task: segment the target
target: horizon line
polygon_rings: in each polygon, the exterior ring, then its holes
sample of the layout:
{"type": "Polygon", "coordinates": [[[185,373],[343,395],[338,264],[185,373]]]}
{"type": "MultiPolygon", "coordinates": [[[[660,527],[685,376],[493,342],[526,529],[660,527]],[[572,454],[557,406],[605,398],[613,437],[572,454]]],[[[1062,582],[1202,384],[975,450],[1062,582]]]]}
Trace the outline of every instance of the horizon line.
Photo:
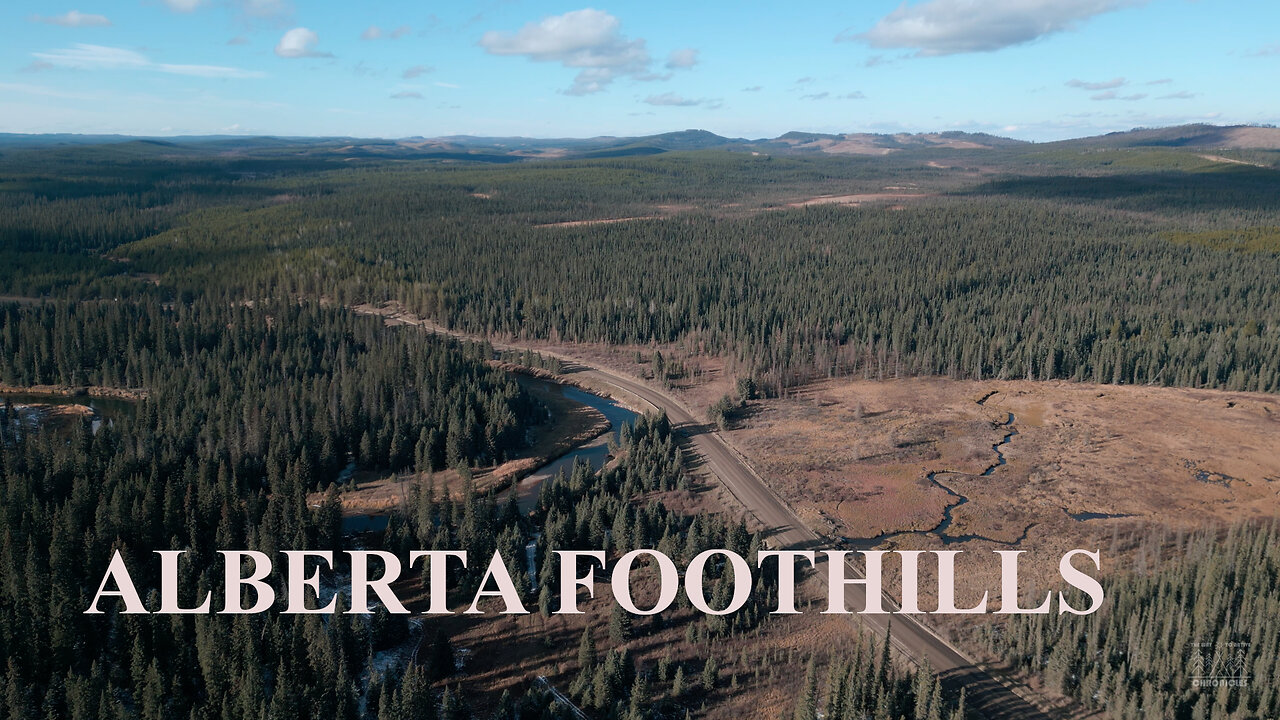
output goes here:
{"type": "Polygon", "coordinates": [[[1267,123],[1237,123],[1220,125],[1211,123],[1183,123],[1170,125],[1136,126],[1123,130],[1074,136],[1053,140],[1026,140],[984,131],[956,130],[927,130],[911,132],[884,132],[864,131],[826,132],[803,130],[790,130],[777,136],[739,137],[724,135],[702,128],[689,128],[645,134],[603,134],[579,136],[563,135],[474,135],[466,133],[454,133],[442,135],[367,136],[355,135],[296,135],[280,133],[256,133],[252,134],[230,133],[180,134],[140,134],[113,132],[26,132],[0,131],[0,136],[16,136],[33,138],[46,137],[154,139],[166,139],[170,140],[215,138],[324,140],[329,139],[396,141],[411,140],[442,140],[454,138],[487,139],[512,139],[546,141],[560,140],[577,141],[600,139],[636,139],[683,133],[703,132],[731,141],[754,142],[774,140],[793,133],[836,137],[856,135],[896,136],[944,135],[949,134],[986,136],[1028,144],[1047,144],[1143,131],[1198,127],[1221,129],[1244,128],[1276,129],[1278,125],[1267,123]]]}

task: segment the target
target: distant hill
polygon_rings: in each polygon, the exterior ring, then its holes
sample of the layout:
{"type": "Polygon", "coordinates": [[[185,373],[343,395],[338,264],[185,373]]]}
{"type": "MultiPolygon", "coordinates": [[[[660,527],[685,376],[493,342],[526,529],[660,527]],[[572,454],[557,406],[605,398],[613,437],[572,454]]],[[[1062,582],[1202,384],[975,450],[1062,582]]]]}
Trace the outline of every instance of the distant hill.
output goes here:
{"type": "Polygon", "coordinates": [[[432,159],[446,162],[504,163],[538,159],[582,159],[641,156],[681,151],[720,150],[787,155],[857,155],[880,156],[903,152],[940,149],[976,151],[1025,147],[1057,147],[1087,149],[1142,148],[1146,147],[1280,150],[1280,128],[1257,126],[1218,126],[1200,124],[1154,129],[1143,128],[1040,145],[984,133],[955,132],[878,134],[872,133],[831,134],[793,131],[774,138],[755,139],[729,138],[699,128],[639,137],[543,138],[458,136],[379,139],[340,137],[227,136],[137,137],[120,135],[26,134],[0,134],[0,148],[11,150],[47,147],[110,146],[117,152],[144,155],[215,155],[227,157],[267,157],[284,153],[296,156],[353,160],[364,158],[432,159]]]}
{"type": "Polygon", "coordinates": [[[968,149],[987,149],[1029,144],[1022,141],[981,133],[952,132],[909,134],[905,133],[889,134],[856,133],[848,134],[826,134],[790,132],[775,139],[757,142],[760,146],[783,152],[817,152],[841,155],[886,155],[899,150],[937,148],[968,149]]]}
{"type": "Polygon", "coordinates": [[[1155,129],[1142,128],[1092,137],[1061,141],[1056,145],[1070,145],[1107,148],[1133,148],[1154,147],[1220,149],[1250,149],[1273,150],[1280,149],[1280,128],[1273,127],[1240,125],[1234,126],[1217,126],[1205,124],[1187,125],[1155,129]]]}

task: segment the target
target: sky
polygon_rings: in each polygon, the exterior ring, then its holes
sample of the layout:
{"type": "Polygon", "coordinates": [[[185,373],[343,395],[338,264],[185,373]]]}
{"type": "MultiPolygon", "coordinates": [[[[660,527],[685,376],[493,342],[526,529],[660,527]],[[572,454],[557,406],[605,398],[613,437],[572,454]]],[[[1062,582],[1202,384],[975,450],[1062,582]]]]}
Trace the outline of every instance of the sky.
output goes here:
{"type": "Polygon", "coordinates": [[[489,2],[281,0],[6,0],[0,8],[0,132],[114,133],[156,136],[215,134],[399,137],[456,135],[553,137],[628,136],[697,128],[732,137],[771,138],[788,131],[897,133],[966,130],[1039,141],[1190,122],[1280,124],[1280,2],[1265,0],[815,0],[802,3],[710,0],[642,2],[507,0],[489,2]]]}

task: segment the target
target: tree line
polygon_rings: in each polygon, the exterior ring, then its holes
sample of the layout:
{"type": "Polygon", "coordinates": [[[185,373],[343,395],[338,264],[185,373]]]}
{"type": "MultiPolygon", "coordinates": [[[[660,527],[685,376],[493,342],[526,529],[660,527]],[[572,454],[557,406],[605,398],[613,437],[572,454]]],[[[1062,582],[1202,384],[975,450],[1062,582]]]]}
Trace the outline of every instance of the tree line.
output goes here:
{"type": "Polygon", "coordinates": [[[1271,717],[1280,712],[1280,691],[1273,680],[1280,676],[1280,599],[1275,592],[1280,566],[1280,528],[1273,524],[1240,524],[1223,531],[1152,535],[1141,544],[1133,571],[1110,579],[1105,608],[1091,620],[1061,615],[1020,616],[1003,625],[984,626],[981,642],[1018,668],[1042,675],[1051,688],[1116,720],[1150,717],[1186,719],[1271,717]]]}

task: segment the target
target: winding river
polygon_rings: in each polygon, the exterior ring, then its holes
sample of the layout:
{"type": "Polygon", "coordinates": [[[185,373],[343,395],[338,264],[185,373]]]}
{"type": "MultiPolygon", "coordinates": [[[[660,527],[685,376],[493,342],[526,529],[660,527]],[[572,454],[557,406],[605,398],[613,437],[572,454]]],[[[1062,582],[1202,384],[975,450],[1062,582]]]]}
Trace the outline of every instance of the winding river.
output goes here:
{"type": "MultiPolygon", "coordinates": [[[[1016,419],[1013,413],[1009,412],[1006,419],[995,426],[1005,428],[1006,432],[1000,441],[992,445],[995,461],[977,475],[950,470],[935,470],[928,473],[926,477],[929,482],[946,492],[954,499],[943,511],[943,517],[937,525],[929,529],[886,532],[872,538],[849,540],[853,545],[868,548],[878,546],[882,543],[899,537],[911,535],[933,535],[945,545],[961,543],[973,540],[982,540],[1006,546],[1017,546],[1024,540],[1035,523],[1027,525],[1016,540],[1009,542],[974,534],[953,535],[948,532],[953,522],[953,513],[955,509],[969,502],[969,498],[942,482],[939,478],[950,476],[973,477],[988,477],[1007,462],[1002,449],[1019,433],[1013,425],[1016,419]]],[[[975,402],[982,406],[999,391],[992,391],[975,402]]]]}
{"type": "Polygon", "coordinates": [[[639,415],[608,398],[593,394],[571,386],[544,380],[536,380],[549,390],[560,394],[569,400],[592,407],[602,413],[610,423],[611,430],[591,441],[581,445],[543,466],[519,481],[517,488],[519,509],[526,513],[535,506],[541,484],[554,478],[561,471],[568,475],[577,461],[585,461],[596,471],[607,461],[609,441],[619,439],[623,424],[633,424],[639,415]]]}
{"type": "Polygon", "coordinates": [[[68,406],[77,405],[89,407],[91,413],[89,417],[91,431],[96,434],[103,424],[113,424],[117,418],[132,417],[136,411],[136,402],[119,398],[82,395],[71,395],[36,393],[0,393],[0,406],[8,405],[24,422],[30,425],[39,424],[44,418],[43,413],[32,409],[44,406],[68,406]]]}
{"type": "MultiPolygon", "coordinates": [[[[516,487],[518,505],[521,512],[527,513],[535,507],[542,483],[554,479],[562,470],[567,476],[578,461],[587,462],[594,471],[600,469],[608,459],[608,441],[619,439],[623,424],[633,424],[639,415],[608,398],[593,394],[572,386],[537,378],[522,378],[523,382],[538,383],[549,392],[561,395],[571,401],[594,408],[603,414],[610,424],[610,430],[542,466],[519,481],[516,487]]],[[[357,533],[380,532],[388,526],[388,516],[384,514],[362,514],[343,517],[343,533],[357,533]]],[[[353,464],[344,471],[343,481],[355,469],[353,464]]],[[[498,503],[505,502],[507,490],[499,494],[498,503]]]]}

